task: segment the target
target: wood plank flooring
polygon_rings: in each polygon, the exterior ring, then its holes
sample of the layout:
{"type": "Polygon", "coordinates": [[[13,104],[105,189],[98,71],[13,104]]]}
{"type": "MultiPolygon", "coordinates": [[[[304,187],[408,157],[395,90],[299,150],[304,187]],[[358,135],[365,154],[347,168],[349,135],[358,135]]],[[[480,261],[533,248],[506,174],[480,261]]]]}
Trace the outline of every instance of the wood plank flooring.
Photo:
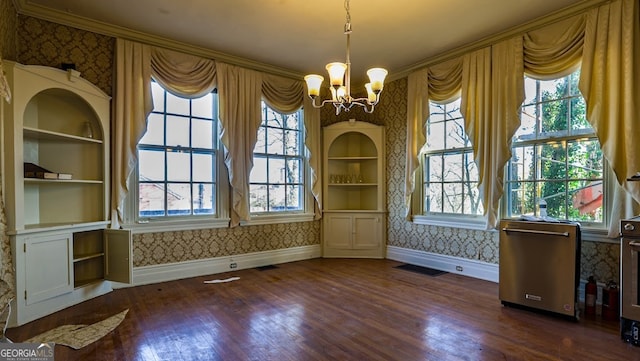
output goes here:
{"type": "Polygon", "coordinates": [[[502,306],[498,300],[498,284],[453,274],[446,274],[435,277],[393,268],[401,263],[387,260],[315,259],[284,264],[265,270],[252,269],[118,290],[8,331],[7,336],[16,343],[63,324],[92,323],[129,308],[129,313],[120,326],[100,340],[78,351],[57,344],[55,360],[369,360],[640,360],[640,348],[621,342],[617,323],[592,318],[575,322],[552,316],[502,306]],[[229,283],[204,284],[204,280],[223,279],[233,276],[241,278],[229,283]]]}

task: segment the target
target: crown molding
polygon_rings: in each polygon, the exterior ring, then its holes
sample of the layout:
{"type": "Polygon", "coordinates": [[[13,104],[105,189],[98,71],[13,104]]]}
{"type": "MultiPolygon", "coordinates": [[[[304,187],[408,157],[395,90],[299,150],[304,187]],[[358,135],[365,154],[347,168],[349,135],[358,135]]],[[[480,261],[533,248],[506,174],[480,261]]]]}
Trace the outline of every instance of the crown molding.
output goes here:
{"type": "Polygon", "coordinates": [[[542,27],[547,25],[581,13],[587,10],[609,2],[612,0],[586,0],[581,2],[556,11],[533,20],[501,32],[445,52],[410,65],[401,68],[393,72],[389,79],[391,81],[406,77],[412,72],[419,69],[458,57],[465,54],[494,44],[504,40],[542,27]]]}
{"type": "MultiPolygon", "coordinates": [[[[255,70],[296,79],[302,79],[304,74],[287,69],[263,63],[202,47],[192,45],[115,25],[97,21],[76,15],[48,8],[32,3],[28,0],[13,0],[18,13],[100,34],[139,42],[216,60],[235,65],[255,70]]],[[[522,34],[585,11],[591,8],[610,2],[612,0],[586,0],[507,30],[459,47],[443,53],[400,68],[389,74],[388,81],[394,81],[406,77],[413,71],[448,60],[493,44],[511,37],[522,34]]]]}
{"type": "Polygon", "coordinates": [[[196,46],[166,38],[95,20],[34,4],[27,0],[14,0],[16,11],[20,14],[104,35],[119,38],[130,40],[178,51],[235,65],[280,76],[302,80],[304,74],[287,69],[263,63],[202,47],[196,46]]]}

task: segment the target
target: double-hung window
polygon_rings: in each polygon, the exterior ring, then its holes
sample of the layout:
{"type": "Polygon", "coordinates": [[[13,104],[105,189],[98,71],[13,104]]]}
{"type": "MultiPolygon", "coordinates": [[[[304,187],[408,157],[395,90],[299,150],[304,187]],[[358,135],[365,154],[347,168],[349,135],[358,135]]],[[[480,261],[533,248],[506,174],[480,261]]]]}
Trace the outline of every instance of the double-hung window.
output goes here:
{"type": "Polygon", "coordinates": [[[270,215],[288,213],[304,213],[309,202],[307,195],[306,178],[307,161],[305,155],[303,114],[302,110],[289,114],[282,114],[269,107],[266,103],[262,102],[262,122],[258,130],[256,143],[253,154],[254,165],[250,175],[250,210],[253,215],[270,215]]]}
{"type": "Polygon", "coordinates": [[[470,219],[476,218],[484,212],[477,187],[478,183],[478,170],[474,161],[472,148],[464,127],[464,120],[460,110],[460,97],[456,100],[445,104],[430,103],[430,116],[427,122],[427,136],[426,143],[421,152],[422,157],[423,203],[422,207],[424,216],[431,218],[458,218],[462,217],[470,219]]]}
{"type": "Polygon", "coordinates": [[[152,91],[154,108],[147,120],[147,131],[138,143],[137,202],[136,206],[138,222],[184,219],[213,218],[218,216],[218,188],[217,177],[219,164],[218,143],[217,94],[210,93],[196,99],[181,98],[166,91],[157,82],[152,82],[152,91]]]}
{"type": "Polygon", "coordinates": [[[586,119],[586,109],[584,100],[578,89],[579,70],[567,76],[552,80],[538,80],[525,77],[525,100],[521,109],[521,125],[514,136],[512,144],[512,156],[506,168],[504,206],[503,214],[507,217],[516,217],[522,215],[539,216],[540,202],[546,203],[548,216],[557,219],[577,221],[592,226],[603,226],[605,210],[604,193],[604,159],[600,146],[593,129],[586,119]]]}

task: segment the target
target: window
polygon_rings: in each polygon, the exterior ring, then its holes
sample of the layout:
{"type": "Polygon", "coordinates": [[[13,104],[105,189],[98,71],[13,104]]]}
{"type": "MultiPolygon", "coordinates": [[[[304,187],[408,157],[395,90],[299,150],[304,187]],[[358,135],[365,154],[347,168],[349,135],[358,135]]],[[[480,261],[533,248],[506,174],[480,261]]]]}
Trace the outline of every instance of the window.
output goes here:
{"type": "Polygon", "coordinates": [[[252,213],[303,212],[305,208],[305,171],[307,167],[305,157],[303,114],[302,110],[289,114],[281,114],[272,109],[262,102],[262,123],[258,131],[256,144],[254,150],[254,165],[250,175],[250,209],[252,213]]]}
{"type": "Polygon", "coordinates": [[[166,91],[157,82],[152,82],[152,89],[154,108],[148,119],[147,131],[138,144],[138,198],[137,211],[138,219],[167,219],[183,217],[217,217],[217,206],[216,197],[218,190],[217,184],[218,144],[217,100],[215,92],[196,99],[180,98],[166,91]]]}
{"type": "Polygon", "coordinates": [[[456,215],[475,216],[482,215],[483,209],[477,188],[478,180],[478,170],[473,158],[471,145],[464,128],[464,120],[460,111],[460,98],[452,102],[444,104],[437,104],[430,101],[430,116],[427,122],[427,141],[422,151],[423,181],[423,210],[425,215],[456,215]]]}
{"type": "Polygon", "coordinates": [[[539,206],[541,199],[547,203],[547,216],[559,219],[566,219],[594,225],[603,225],[604,206],[603,177],[604,161],[600,146],[592,128],[586,119],[586,108],[584,100],[578,90],[579,70],[566,77],[545,81],[525,77],[525,100],[521,109],[521,125],[514,136],[512,146],[513,155],[507,166],[504,198],[506,218],[524,215],[539,216],[539,206]]]}

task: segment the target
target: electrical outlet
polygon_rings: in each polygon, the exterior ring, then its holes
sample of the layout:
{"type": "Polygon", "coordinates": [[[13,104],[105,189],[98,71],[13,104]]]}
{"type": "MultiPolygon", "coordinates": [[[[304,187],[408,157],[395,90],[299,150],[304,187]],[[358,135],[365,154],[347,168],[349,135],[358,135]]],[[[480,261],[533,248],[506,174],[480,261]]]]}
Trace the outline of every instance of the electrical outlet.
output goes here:
{"type": "Polygon", "coordinates": [[[461,272],[463,271],[463,267],[461,266],[456,266],[456,271],[461,272]]]}
{"type": "Polygon", "coordinates": [[[235,262],[231,262],[233,263],[229,263],[231,264],[229,265],[231,269],[233,269],[237,268],[237,263],[235,262]]]}

